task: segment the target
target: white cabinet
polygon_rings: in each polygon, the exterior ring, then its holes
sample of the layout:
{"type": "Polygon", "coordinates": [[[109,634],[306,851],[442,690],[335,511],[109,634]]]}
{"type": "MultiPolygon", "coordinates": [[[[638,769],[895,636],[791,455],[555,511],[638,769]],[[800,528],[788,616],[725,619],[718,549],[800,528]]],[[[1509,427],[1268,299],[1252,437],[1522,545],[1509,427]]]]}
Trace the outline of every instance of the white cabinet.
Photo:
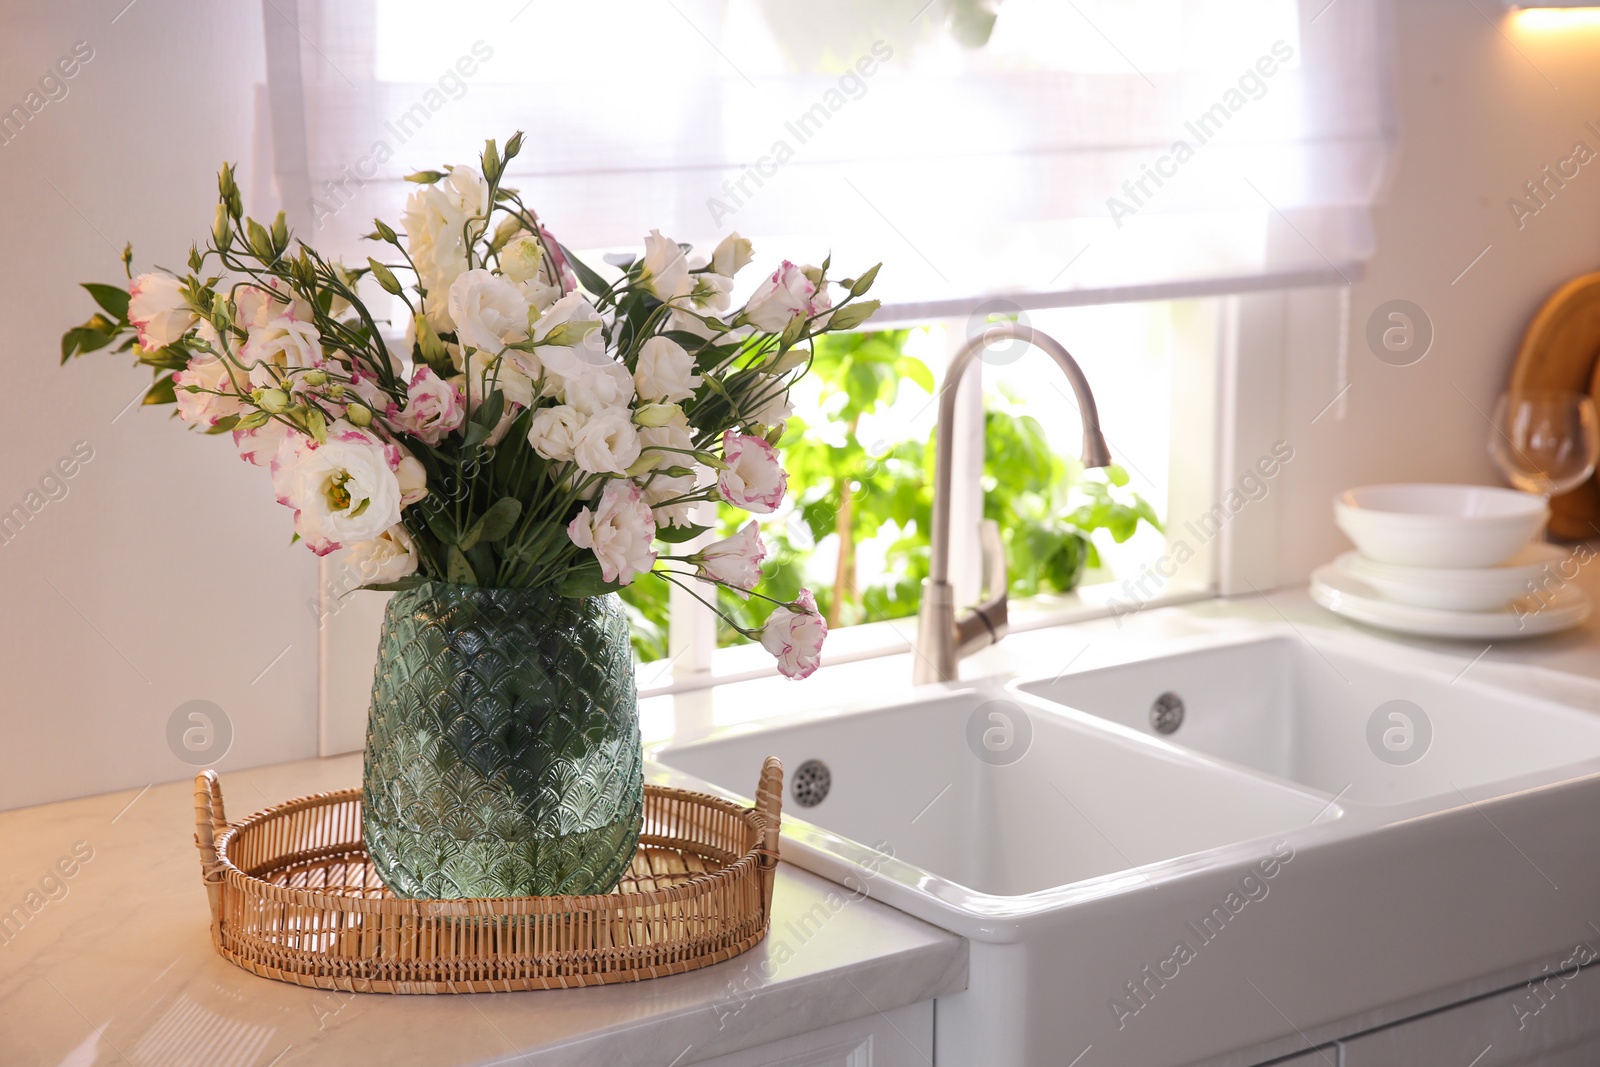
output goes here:
{"type": "Polygon", "coordinates": [[[892,1010],[710,1060],[683,1059],[683,1065],[693,1063],[702,1067],[927,1067],[933,1061],[933,1001],[892,1010]]]}
{"type": "Polygon", "coordinates": [[[1589,967],[1580,971],[1546,975],[1542,981],[1529,983],[1345,1040],[1343,1067],[1392,1067],[1399,1064],[1449,1064],[1458,1067],[1591,1067],[1600,1061],[1600,967],[1589,967]]]}

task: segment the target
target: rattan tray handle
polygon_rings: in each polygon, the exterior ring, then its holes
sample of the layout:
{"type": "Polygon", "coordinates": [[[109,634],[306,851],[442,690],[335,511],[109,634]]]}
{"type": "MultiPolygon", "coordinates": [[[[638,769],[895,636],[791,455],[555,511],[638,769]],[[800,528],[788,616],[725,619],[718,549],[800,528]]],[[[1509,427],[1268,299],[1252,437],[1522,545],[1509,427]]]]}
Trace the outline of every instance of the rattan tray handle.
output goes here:
{"type": "Polygon", "coordinates": [[[761,843],[762,881],[766,910],[770,913],[776,867],[779,860],[779,837],[780,833],[783,783],[783,768],[778,757],[769,755],[764,761],[756,796],[756,810],[766,818],[761,843]]]}
{"type": "Polygon", "coordinates": [[[222,921],[222,884],[224,873],[224,864],[220,862],[215,845],[216,835],[227,829],[227,824],[219,780],[215,770],[207,769],[196,776],[195,785],[196,846],[198,850],[212,918],[214,932],[219,929],[222,921]]]}

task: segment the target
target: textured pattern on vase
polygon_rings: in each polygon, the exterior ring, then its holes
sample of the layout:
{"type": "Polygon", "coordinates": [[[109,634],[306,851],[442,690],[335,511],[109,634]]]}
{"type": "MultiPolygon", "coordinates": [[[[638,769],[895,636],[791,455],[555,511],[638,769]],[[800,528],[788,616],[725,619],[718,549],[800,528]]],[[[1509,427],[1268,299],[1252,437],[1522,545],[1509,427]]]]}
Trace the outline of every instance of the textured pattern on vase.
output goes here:
{"type": "Polygon", "coordinates": [[[527,589],[482,589],[430,582],[396,594],[387,608],[374,685],[365,754],[363,837],[383,883],[398,896],[444,898],[600,893],[610,890],[626,870],[640,833],[643,800],[642,761],[628,624],[618,597],[575,599],[527,589]]]}

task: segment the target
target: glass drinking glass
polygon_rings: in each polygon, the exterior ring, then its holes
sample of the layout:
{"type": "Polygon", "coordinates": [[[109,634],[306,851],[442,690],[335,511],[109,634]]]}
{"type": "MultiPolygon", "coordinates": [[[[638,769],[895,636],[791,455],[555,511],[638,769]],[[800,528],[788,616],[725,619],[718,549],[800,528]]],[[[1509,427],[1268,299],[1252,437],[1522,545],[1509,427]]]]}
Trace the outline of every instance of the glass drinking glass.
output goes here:
{"type": "Polygon", "coordinates": [[[1600,416],[1590,396],[1562,390],[1521,390],[1502,395],[1496,405],[1489,445],[1490,455],[1515,488],[1549,497],[1560,495],[1580,486],[1594,474],[1600,454],[1600,416]]]}

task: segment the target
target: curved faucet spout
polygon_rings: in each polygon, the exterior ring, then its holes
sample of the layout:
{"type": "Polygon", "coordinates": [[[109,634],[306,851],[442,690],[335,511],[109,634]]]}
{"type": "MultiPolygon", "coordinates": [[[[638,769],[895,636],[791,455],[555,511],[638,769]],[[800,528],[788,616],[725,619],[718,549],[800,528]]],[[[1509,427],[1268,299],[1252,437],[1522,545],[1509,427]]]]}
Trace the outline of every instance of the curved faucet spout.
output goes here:
{"type": "MultiPolygon", "coordinates": [[[[1091,388],[1079,365],[1061,344],[1045,334],[1018,323],[1006,322],[993,324],[963,344],[950,362],[941,393],[935,447],[935,474],[932,506],[930,570],[924,585],[914,673],[915,684],[955,680],[958,658],[1000,639],[1006,629],[1007,611],[1003,556],[998,571],[991,565],[987,600],[958,622],[955,616],[953,590],[949,581],[949,545],[952,480],[951,460],[957,395],[966,369],[985,348],[1001,340],[1018,339],[1045,351],[1068,378],[1079,408],[1083,429],[1083,466],[1104,468],[1112,459],[1100,428],[1098,410],[1091,388]]],[[[987,538],[986,550],[1003,552],[996,538],[987,538]]]]}

